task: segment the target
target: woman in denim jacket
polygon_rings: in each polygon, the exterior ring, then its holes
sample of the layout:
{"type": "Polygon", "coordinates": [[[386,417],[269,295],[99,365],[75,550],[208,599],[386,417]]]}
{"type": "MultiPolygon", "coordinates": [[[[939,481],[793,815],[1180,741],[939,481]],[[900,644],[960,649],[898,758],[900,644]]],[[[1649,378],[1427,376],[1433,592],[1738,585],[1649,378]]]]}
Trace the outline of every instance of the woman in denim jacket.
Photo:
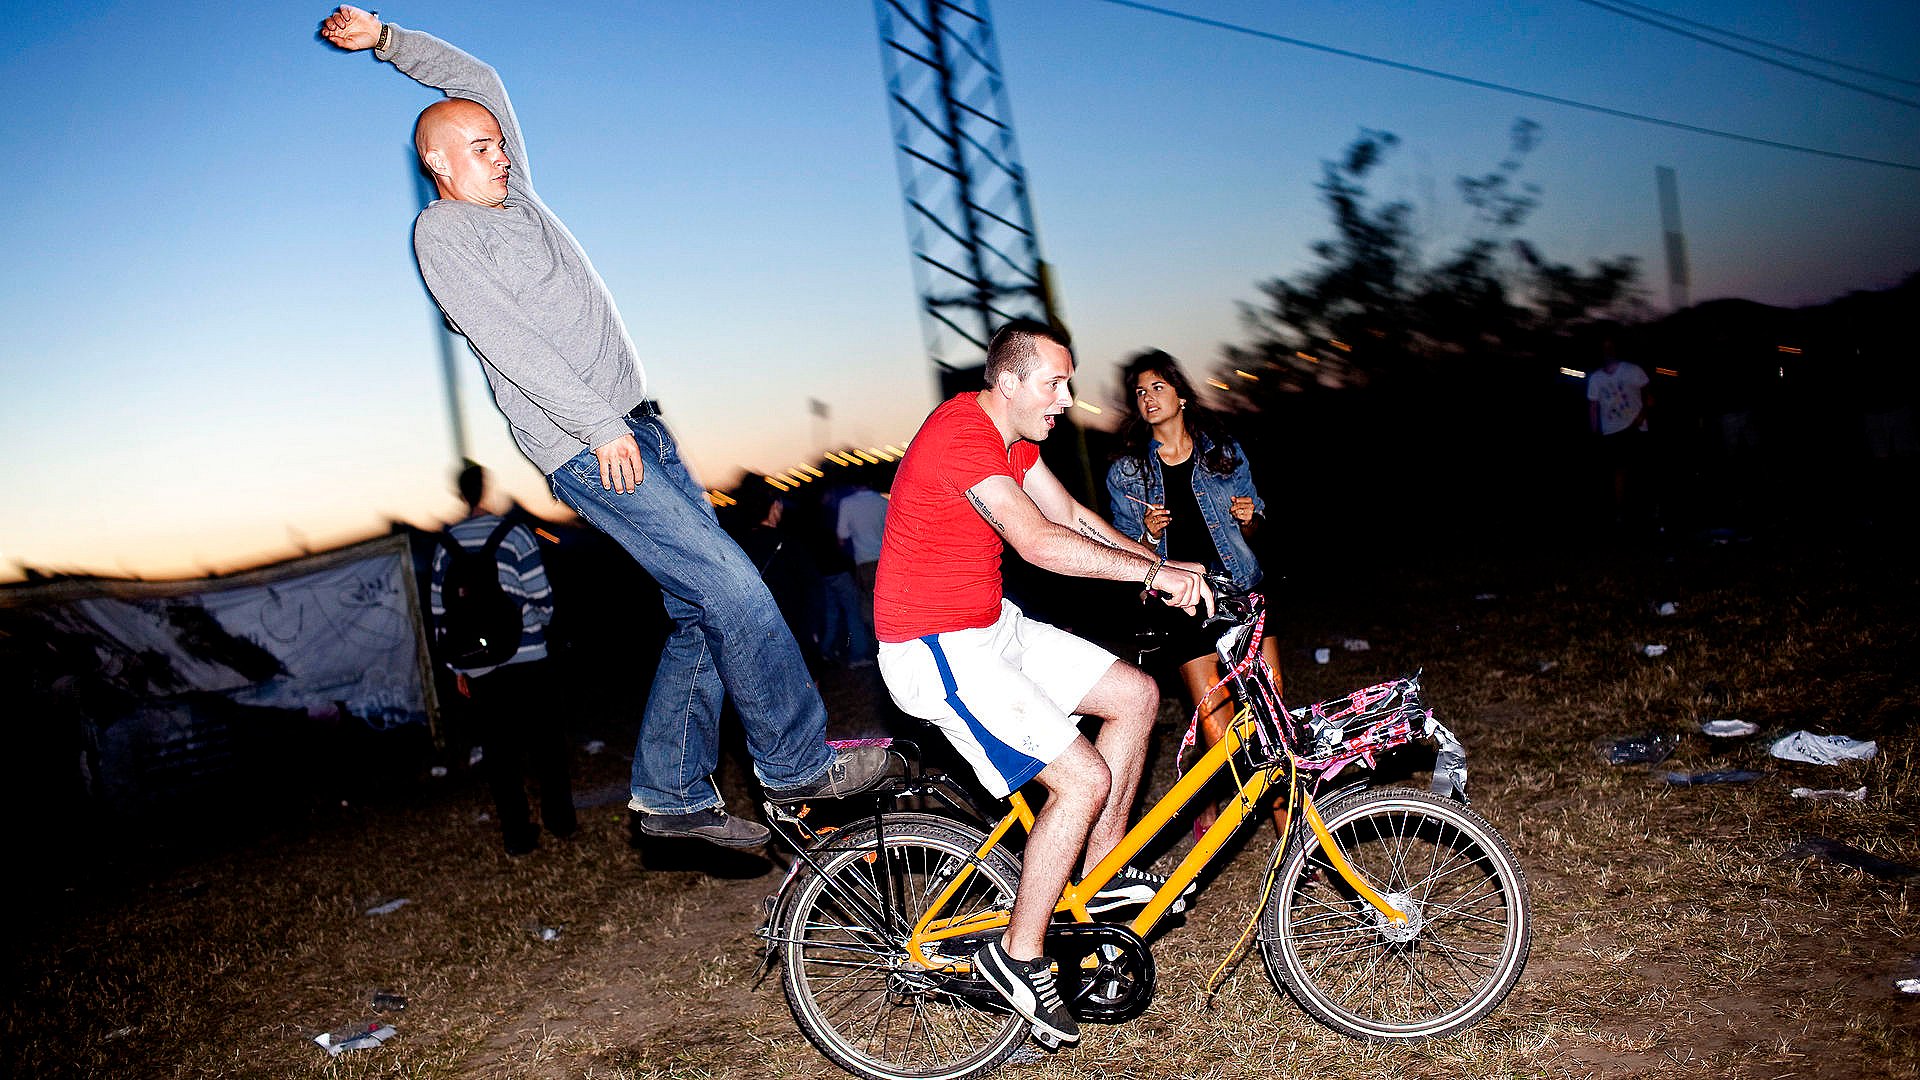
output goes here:
{"type": "MultiPolygon", "coordinates": [[[[1108,469],[1107,484],[1113,523],[1121,532],[1156,548],[1161,557],[1199,562],[1230,577],[1239,589],[1253,588],[1263,573],[1247,542],[1264,515],[1264,505],[1253,484],[1245,455],[1214,414],[1198,403],[1192,387],[1171,356],[1157,349],[1132,356],[1122,370],[1122,385],[1134,408],[1122,429],[1123,449],[1108,469]]],[[[1150,604],[1148,617],[1162,637],[1164,653],[1178,660],[1189,703],[1195,704],[1221,677],[1219,661],[1213,649],[1215,634],[1202,629],[1200,617],[1150,604]]],[[[1231,698],[1222,688],[1200,710],[1199,732],[1207,747],[1217,742],[1232,719],[1231,698]]],[[[1280,678],[1277,647],[1271,634],[1262,645],[1278,690],[1280,678]]],[[[1195,825],[1196,835],[1214,821],[1217,810],[1204,806],[1195,825]]]]}

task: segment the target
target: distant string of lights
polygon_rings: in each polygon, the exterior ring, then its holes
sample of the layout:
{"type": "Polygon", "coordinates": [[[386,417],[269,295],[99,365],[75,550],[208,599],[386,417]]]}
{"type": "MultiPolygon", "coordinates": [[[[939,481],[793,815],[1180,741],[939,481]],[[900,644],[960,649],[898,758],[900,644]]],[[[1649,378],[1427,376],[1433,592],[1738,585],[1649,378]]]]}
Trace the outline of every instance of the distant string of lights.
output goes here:
{"type": "MultiPolygon", "coordinates": [[[[882,446],[824,451],[823,459],[844,468],[897,462],[905,453],[905,448],[892,444],[882,446]]],[[[827,474],[813,465],[802,463],[790,469],[760,474],[766,484],[782,492],[796,489],[817,479],[825,479],[827,474]]],[[[708,499],[717,506],[734,505],[734,500],[715,489],[707,491],[708,499]]]]}
{"type": "Polygon", "coordinates": [[[1881,159],[1752,136],[1589,103],[1425,67],[1265,31],[1235,23],[1134,0],[1098,0],[1108,4],[1367,63],[1524,98],[1701,135],[1843,161],[1920,172],[1920,164],[1881,159]]]}

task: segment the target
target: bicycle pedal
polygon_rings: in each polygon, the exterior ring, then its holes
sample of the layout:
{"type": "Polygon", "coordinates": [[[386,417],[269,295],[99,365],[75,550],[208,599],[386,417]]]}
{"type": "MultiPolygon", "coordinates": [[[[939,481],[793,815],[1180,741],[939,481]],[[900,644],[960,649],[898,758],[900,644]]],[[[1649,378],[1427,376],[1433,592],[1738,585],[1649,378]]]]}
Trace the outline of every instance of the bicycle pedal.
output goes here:
{"type": "Polygon", "coordinates": [[[1035,1028],[1031,1032],[1031,1039],[1052,1052],[1058,1050],[1062,1044],[1061,1040],[1050,1033],[1035,1028]]]}

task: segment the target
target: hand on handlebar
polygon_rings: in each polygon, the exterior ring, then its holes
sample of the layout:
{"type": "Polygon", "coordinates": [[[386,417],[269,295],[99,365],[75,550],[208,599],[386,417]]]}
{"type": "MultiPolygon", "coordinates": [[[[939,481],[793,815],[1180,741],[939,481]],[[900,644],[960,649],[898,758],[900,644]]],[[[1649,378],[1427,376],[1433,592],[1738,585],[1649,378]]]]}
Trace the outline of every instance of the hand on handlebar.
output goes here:
{"type": "Polygon", "coordinates": [[[1169,560],[1161,566],[1153,581],[1153,591],[1161,596],[1168,606],[1180,608],[1191,614],[1198,608],[1203,608],[1206,617],[1211,618],[1214,612],[1214,593],[1208,582],[1205,567],[1197,563],[1169,560]]]}
{"type": "Polygon", "coordinates": [[[1213,615],[1205,621],[1204,626],[1240,622],[1249,618],[1261,601],[1260,594],[1237,587],[1232,579],[1223,574],[1209,574],[1206,581],[1214,593],[1215,607],[1213,615]]]}

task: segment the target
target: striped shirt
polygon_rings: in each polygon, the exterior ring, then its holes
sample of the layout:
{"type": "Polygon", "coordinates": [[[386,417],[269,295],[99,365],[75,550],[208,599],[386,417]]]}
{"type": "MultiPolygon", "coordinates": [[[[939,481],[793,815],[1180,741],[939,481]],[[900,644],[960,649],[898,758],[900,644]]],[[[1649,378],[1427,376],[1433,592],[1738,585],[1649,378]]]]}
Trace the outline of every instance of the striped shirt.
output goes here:
{"type": "MultiPolygon", "coordinates": [[[[553,607],[551,590],[535,537],[524,524],[515,524],[504,536],[495,554],[500,583],[504,593],[520,602],[522,614],[522,636],[516,653],[506,664],[516,664],[547,657],[545,628],[551,620],[553,607]]],[[[448,528],[457,543],[465,550],[478,552],[503,518],[493,514],[479,514],[455,523],[448,528]]],[[[436,627],[446,615],[442,593],[449,557],[444,545],[436,545],[432,559],[429,607],[436,627]]],[[[458,669],[471,676],[484,675],[495,667],[458,669]]]]}

